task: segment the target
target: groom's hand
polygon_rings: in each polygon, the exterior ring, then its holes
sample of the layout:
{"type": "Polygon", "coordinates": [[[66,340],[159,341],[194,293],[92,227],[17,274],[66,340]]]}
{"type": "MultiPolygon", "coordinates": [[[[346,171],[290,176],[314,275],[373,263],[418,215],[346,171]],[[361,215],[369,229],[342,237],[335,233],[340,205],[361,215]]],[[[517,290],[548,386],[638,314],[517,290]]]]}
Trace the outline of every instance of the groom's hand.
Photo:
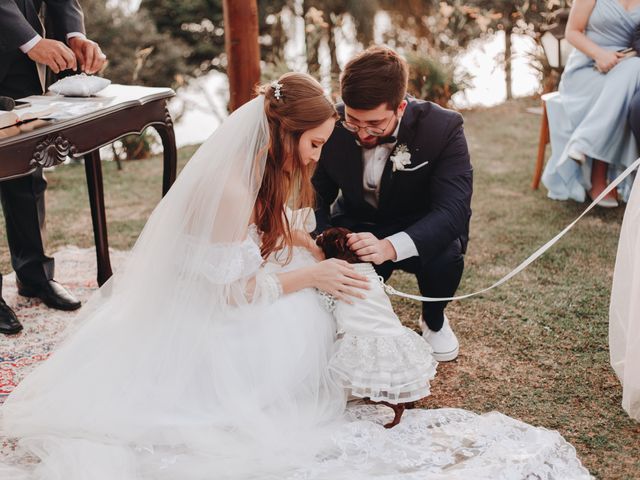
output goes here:
{"type": "Polygon", "coordinates": [[[351,250],[356,253],[361,261],[366,262],[370,262],[379,265],[387,261],[396,259],[397,255],[395,249],[389,240],[385,239],[379,239],[369,232],[349,234],[347,243],[351,250]]]}

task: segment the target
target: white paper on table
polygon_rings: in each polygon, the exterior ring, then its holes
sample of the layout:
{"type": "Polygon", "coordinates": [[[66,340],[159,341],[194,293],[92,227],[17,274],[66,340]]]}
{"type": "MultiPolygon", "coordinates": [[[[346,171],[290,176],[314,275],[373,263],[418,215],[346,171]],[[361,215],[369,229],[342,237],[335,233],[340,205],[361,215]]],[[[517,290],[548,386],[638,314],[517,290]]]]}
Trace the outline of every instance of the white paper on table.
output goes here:
{"type": "Polygon", "coordinates": [[[106,107],[113,101],[113,97],[89,97],[75,98],[65,97],[61,95],[33,95],[19,100],[30,102],[33,106],[27,108],[35,108],[39,109],[46,108],[50,108],[50,112],[44,118],[56,120],[64,120],[77,117],[91,113],[106,107]]]}

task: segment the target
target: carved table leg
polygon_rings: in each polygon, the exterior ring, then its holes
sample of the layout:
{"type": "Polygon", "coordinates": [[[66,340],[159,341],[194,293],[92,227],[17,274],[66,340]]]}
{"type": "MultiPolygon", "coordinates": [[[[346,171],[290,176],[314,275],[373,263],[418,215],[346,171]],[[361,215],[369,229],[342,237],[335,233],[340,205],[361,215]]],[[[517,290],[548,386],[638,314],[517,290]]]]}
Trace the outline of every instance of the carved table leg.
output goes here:
{"type": "Polygon", "coordinates": [[[97,261],[97,281],[100,286],[104,284],[112,275],[108,245],[107,227],[104,200],[103,183],[101,163],[99,150],[96,150],[84,156],[87,182],[96,249],[97,261]]]}
{"type": "Polygon", "coordinates": [[[164,165],[163,176],[162,195],[165,196],[169,189],[175,180],[177,172],[177,152],[175,140],[175,136],[172,119],[167,109],[164,124],[155,124],[154,127],[160,136],[163,146],[163,151],[164,165]]]}

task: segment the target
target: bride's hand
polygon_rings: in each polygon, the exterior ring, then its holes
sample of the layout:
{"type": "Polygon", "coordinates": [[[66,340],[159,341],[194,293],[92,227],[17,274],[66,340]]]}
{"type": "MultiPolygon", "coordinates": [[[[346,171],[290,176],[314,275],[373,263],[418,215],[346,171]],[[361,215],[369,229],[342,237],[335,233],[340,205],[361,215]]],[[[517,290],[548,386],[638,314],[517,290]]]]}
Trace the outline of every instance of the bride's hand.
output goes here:
{"type": "Polygon", "coordinates": [[[313,286],[323,291],[332,295],[337,299],[342,300],[348,303],[353,303],[350,297],[365,299],[365,294],[359,290],[369,290],[368,278],[356,272],[352,265],[343,260],[333,259],[329,259],[320,262],[314,266],[310,267],[311,271],[313,286]]]}

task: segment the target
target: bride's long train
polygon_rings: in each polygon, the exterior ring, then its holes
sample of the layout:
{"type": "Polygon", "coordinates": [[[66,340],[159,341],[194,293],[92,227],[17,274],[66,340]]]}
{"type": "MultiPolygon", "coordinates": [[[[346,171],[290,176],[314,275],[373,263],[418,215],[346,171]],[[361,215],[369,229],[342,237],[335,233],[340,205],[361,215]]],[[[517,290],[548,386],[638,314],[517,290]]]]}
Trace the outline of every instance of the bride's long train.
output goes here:
{"type": "Polygon", "coordinates": [[[366,480],[370,479],[435,480],[453,479],[558,480],[592,478],[576,457],[575,450],[557,432],[531,426],[496,412],[480,415],[458,409],[413,410],[406,412],[401,423],[389,431],[381,425],[388,421],[389,412],[382,407],[370,406],[356,406],[347,409],[344,423],[327,437],[327,443],[311,456],[308,449],[292,448],[287,451],[265,448],[261,453],[252,449],[258,445],[237,441],[235,458],[225,458],[221,452],[196,451],[186,447],[119,446],[106,444],[93,444],[87,440],[68,440],[65,452],[62,445],[55,446],[55,440],[39,439],[38,449],[31,443],[31,454],[26,454],[18,449],[11,460],[14,466],[0,466],[0,479],[5,480],[93,479],[98,480],[202,480],[214,478],[218,480],[245,479],[286,480],[366,480]],[[38,464],[38,457],[43,458],[46,464],[38,464]]]}

